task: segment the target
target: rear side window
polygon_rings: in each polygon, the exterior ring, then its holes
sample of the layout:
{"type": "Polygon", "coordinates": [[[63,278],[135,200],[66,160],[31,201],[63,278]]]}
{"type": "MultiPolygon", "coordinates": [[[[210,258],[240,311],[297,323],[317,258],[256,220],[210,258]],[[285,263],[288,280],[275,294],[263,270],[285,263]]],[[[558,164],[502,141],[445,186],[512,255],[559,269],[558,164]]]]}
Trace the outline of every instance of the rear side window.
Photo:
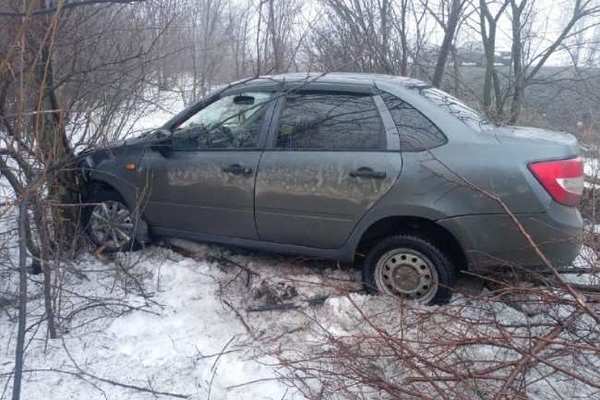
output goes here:
{"type": "Polygon", "coordinates": [[[378,111],[371,96],[340,93],[306,92],[287,96],[284,108],[280,117],[276,146],[283,149],[296,150],[373,150],[385,148],[385,139],[383,127],[378,111]]]}
{"type": "Polygon", "coordinates": [[[391,114],[400,135],[400,147],[402,151],[409,152],[424,151],[445,144],[447,140],[444,134],[428,119],[416,109],[399,98],[387,93],[381,94],[391,114]]]}

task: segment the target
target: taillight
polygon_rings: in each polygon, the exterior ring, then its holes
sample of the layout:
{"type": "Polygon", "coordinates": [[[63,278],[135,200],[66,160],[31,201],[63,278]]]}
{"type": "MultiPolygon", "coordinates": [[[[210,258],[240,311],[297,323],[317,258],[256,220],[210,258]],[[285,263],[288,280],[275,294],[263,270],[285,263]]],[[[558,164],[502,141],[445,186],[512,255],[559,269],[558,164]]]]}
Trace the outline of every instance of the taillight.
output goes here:
{"type": "Polygon", "coordinates": [[[584,176],[582,159],[578,157],[573,159],[550,161],[535,162],[528,165],[530,170],[555,201],[561,204],[569,206],[577,206],[583,192],[584,184],[584,176]]]}

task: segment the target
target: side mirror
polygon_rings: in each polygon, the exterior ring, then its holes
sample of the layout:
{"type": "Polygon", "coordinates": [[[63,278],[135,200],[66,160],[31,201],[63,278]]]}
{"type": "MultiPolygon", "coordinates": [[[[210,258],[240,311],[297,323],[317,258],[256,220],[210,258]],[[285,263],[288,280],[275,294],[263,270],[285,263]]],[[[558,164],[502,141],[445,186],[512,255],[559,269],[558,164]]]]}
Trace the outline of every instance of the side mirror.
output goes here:
{"type": "Polygon", "coordinates": [[[172,135],[170,131],[163,129],[161,129],[155,132],[156,137],[155,141],[150,145],[151,149],[158,152],[165,157],[169,155],[173,148],[173,140],[172,135]]]}

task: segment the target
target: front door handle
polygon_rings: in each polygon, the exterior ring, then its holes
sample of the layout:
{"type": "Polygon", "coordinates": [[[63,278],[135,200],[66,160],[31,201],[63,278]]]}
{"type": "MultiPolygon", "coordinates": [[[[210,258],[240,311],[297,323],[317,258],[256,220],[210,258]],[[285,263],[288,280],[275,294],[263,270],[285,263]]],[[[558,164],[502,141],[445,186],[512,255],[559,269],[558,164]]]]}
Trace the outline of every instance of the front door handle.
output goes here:
{"type": "Polygon", "coordinates": [[[376,171],[371,168],[367,167],[361,167],[357,169],[352,171],[348,174],[352,177],[357,178],[366,178],[379,179],[383,179],[387,176],[385,171],[376,171]]]}
{"type": "Polygon", "coordinates": [[[223,168],[223,172],[229,173],[235,175],[240,175],[247,176],[251,175],[253,171],[252,168],[244,167],[242,165],[238,164],[232,164],[223,168]]]}

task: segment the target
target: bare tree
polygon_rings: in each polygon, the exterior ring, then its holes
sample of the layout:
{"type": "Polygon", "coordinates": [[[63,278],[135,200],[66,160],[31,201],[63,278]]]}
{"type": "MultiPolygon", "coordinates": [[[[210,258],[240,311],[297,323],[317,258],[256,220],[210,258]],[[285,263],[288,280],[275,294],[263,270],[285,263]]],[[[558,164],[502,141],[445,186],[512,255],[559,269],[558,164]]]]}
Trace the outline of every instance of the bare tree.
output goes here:
{"type": "Polygon", "coordinates": [[[411,0],[361,0],[357,1],[339,0],[322,0],[325,16],[319,25],[312,31],[309,51],[311,58],[318,63],[321,70],[350,70],[405,75],[409,75],[409,64],[412,58],[414,64],[423,44],[422,27],[424,12],[417,9],[411,0]],[[415,45],[410,44],[414,37],[415,45]]]}
{"type": "Polygon", "coordinates": [[[598,26],[598,18],[600,14],[600,6],[595,0],[575,0],[566,23],[561,27],[557,36],[547,42],[540,52],[533,54],[526,58],[524,53],[525,41],[529,37],[523,37],[523,32],[531,21],[528,19],[533,18],[533,12],[524,12],[529,7],[535,7],[534,3],[528,0],[511,0],[512,20],[512,54],[514,79],[509,123],[514,123],[519,119],[527,86],[531,84],[550,58],[557,52],[567,39],[598,26]]]}
{"type": "Polygon", "coordinates": [[[298,27],[301,15],[302,2],[294,0],[259,0],[259,25],[257,28],[257,51],[262,51],[262,55],[258,54],[256,59],[260,59],[267,72],[279,73],[288,71],[295,61],[297,53],[297,49],[305,36],[303,30],[307,28],[298,27]],[[260,22],[264,21],[266,26],[264,32],[260,22]],[[263,11],[266,11],[266,15],[263,15],[263,11]]]}
{"type": "Polygon", "coordinates": [[[466,0],[442,0],[439,4],[439,13],[428,7],[427,8],[443,30],[444,36],[438,54],[432,81],[432,86],[440,87],[444,76],[445,68],[453,46],[455,36],[459,23],[464,11],[466,0]]]}
{"type": "MultiPolygon", "coordinates": [[[[392,24],[394,24],[399,36],[399,43],[400,61],[399,72],[401,76],[408,76],[409,48],[408,37],[409,35],[408,18],[410,10],[410,0],[400,0],[399,8],[398,12],[394,9],[392,10],[396,12],[395,18],[392,19],[392,24]]],[[[417,24],[418,29],[419,24],[417,24]]]]}
{"type": "Polygon", "coordinates": [[[496,62],[495,51],[496,53],[496,40],[497,26],[509,3],[509,0],[502,0],[497,4],[497,9],[492,12],[489,2],[485,0],[479,0],[480,32],[485,55],[485,73],[483,89],[483,106],[487,113],[491,115],[492,97],[492,87],[496,105],[496,115],[500,114],[502,110],[503,102],[501,94],[500,80],[495,66],[496,62]]]}
{"type": "Polygon", "coordinates": [[[79,113],[77,107],[103,106],[104,111],[114,115],[121,112],[119,94],[127,92],[129,96],[136,96],[135,85],[144,78],[147,50],[138,35],[146,29],[135,23],[137,11],[130,9],[132,19],[126,20],[123,10],[93,7],[95,2],[69,3],[58,2],[56,6],[44,1],[28,2],[24,12],[1,12],[0,17],[13,30],[0,41],[1,50],[5,56],[0,69],[0,77],[3,83],[0,87],[0,171],[18,197],[28,196],[32,216],[27,218],[25,238],[34,263],[43,273],[45,315],[49,338],[57,338],[58,332],[54,303],[59,281],[53,275],[64,258],[71,257],[81,244],[79,240],[79,208],[80,192],[78,174],[75,164],[75,148],[79,139],[86,135],[90,146],[101,137],[77,129],[77,120],[83,115],[93,119],[96,113],[79,113]],[[122,32],[113,32],[110,25],[115,21],[130,24],[132,34],[129,38],[122,32]],[[111,101],[106,100],[108,92],[112,94],[111,101]],[[118,35],[118,46],[113,44],[118,35]]]}
{"type": "Polygon", "coordinates": [[[221,0],[203,0],[202,2],[192,4],[191,9],[193,32],[193,38],[192,43],[194,68],[193,69],[193,82],[194,86],[193,93],[192,102],[206,95],[214,82],[210,81],[214,77],[217,66],[221,65],[222,55],[219,50],[223,44],[223,31],[229,28],[222,25],[228,23],[225,19],[225,3],[221,0]],[[197,51],[197,42],[201,44],[200,52],[197,51]],[[198,69],[197,63],[201,64],[198,69]]]}

